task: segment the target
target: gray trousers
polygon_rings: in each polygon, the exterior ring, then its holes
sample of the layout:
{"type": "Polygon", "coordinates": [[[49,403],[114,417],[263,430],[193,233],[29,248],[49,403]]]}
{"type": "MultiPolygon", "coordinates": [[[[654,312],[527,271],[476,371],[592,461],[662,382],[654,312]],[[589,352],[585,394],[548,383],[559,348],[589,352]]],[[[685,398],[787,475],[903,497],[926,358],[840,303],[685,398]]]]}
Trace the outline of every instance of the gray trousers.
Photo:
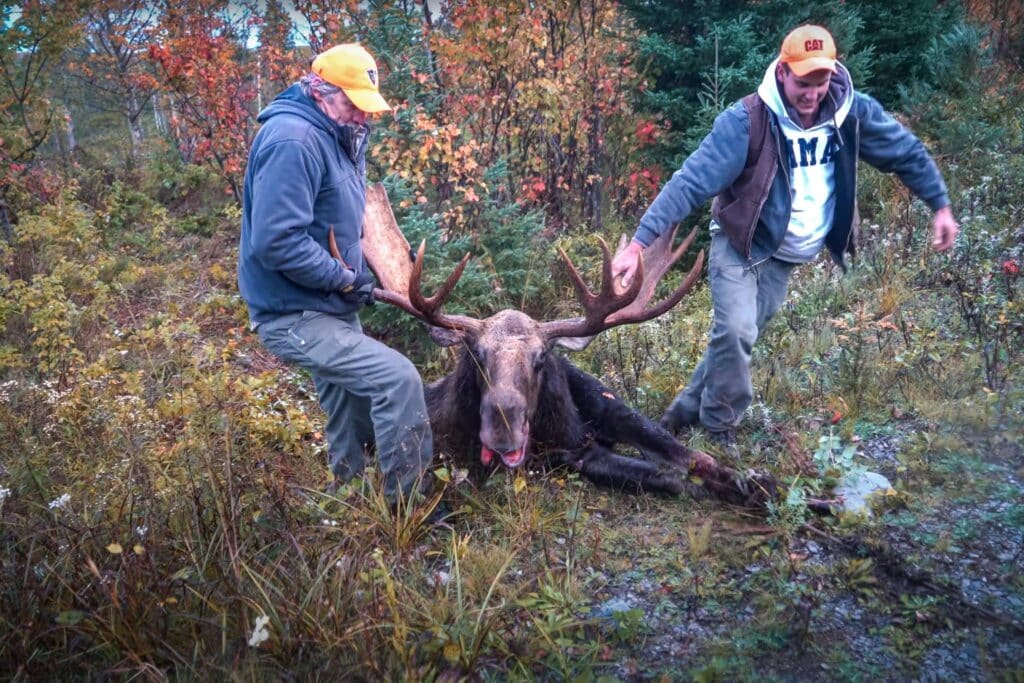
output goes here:
{"type": "Polygon", "coordinates": [[[796,264],[770,259],[751,267],[742,256],[731,247],[725,234],[719,231],[712,238],[709,261],[709,276],[713,305],[713,322],[708,346],[702,359],[694,371],[688,385],[675,399],[669,409],[679,415],[697,417],[706,430],[717,431],[732,428],[739,424],[753,397],[750,366],[752,348],[763,329],[785,300],[789,277],[796,264]]]}
{"type": "Polygon", "coordinates": [[[375,445],[388,499],[396,500],[399,490],[407,497],[430,462],[432,455],[432,437],[420,374],[405,356],[364,334],[357,316],[340,317],[312,311],[285,315],[259,325],[257,331],[264,345],[277,356],[310,372],[327,419],[325,430],[329,447],[329,464],[336,478],[345,482],[363,472],[368,451],[375,445]]]}

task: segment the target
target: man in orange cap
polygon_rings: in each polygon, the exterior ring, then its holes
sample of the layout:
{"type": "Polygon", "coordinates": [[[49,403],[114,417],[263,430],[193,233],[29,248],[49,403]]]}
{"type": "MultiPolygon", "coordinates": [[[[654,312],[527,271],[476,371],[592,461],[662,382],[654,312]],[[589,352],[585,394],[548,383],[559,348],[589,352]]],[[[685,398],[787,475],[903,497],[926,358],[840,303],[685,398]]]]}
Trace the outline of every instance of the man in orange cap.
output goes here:
{"type": "Polygon", "coordinates": [[[316,56],[308,74],[281,94],[257,117],[262,126],[251,147],[245,179],[238,273],[240,291],[247,304],[252,325],[265,346],[277,356],[310,371],[325,413],[329,461],[336,482],[346,482],[364,469],[368,452],[375,446],[383,475],[386,495],[393,500],[410,495],[432,458],[432,440],[421,379],[415,367],[402,354],[363,334],[357,312],[373,301],[374,279],[366,267],[360,244],[366,200],[365,157],[370,131],[368,115],[391,109],[378,91],[379,76],[374,58],[359,44],[341,44],[316,56]],[[344,263],[331,258],[328,245],[333,231],[344,263]]]}
{"type": "Polygon", "coordinates": [[[715,316],[708,346],[687,387],[674,399],[661,421],[671,431],[702,424],[710,439],[736,456],[735,429],[754,397],[749,368],[752,348],[762,330],[784,301],[790,272],[799,264],[813,260],[824,247],[845,270],[845,253],[853,251],[857,159],[899,176],[902,182],[934,212],[932,245],[940,251],[952,247],[958,231],[945,184],[934,161],[917,138],[882,109],[877,100],[854,90],[849,72],[838,60],[833,36],[822,26],[806,25],[794,29],[783,40],[778,58],[770,64],[757,91],[729,107],[716,118],[712,131],[663,188],[643,216],[630,246],[613,261],[613,273],[629,280],[635,273],[638,253],[666,229],[679,222],[713,196],[709,276],[715,316]]]}

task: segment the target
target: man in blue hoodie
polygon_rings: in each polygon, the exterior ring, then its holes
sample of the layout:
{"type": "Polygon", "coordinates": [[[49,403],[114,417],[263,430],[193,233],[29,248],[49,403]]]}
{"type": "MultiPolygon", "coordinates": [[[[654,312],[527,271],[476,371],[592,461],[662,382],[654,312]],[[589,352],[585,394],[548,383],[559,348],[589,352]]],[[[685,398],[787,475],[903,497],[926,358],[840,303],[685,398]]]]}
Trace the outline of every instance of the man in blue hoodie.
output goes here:
{"type": "Polygon", "coordinates": [[[933,211],[933,247],[944,251],[953,245],[958,229],[940,171],[919,140],[883,110],[880,104],[868,95],[854,91],[849,72],[838,62],[833,37],[821,26],[805,25],[793,30],[784,40],[778,58],[771,63],[757,92],[732,105],[716,118],[711,132],[662,189],[644,215],[629,247],[613,261],[613,273],[628,282],[634,276],[640,251],[663,232],[713,196],[709,274],[714,314],[708,346],[687,387],[673,400],[661,421],[671,431],[702,424],[710,439],[735,457],[735,429],[753,398],[749,361],[754,342],[785,299],[789,275],[796,265],[813,260],[824,246],[845,270],[845,252],[852,251],[857,159],[894,174],[933,211]]]}
{"type": "Polygon", "coordinates": [[[376,447],[387,496],[393,500],[409,495],[432,459],[432,439],[420,376],[407,357],[363,334],[358,315],[360,308],[373,302],[373,282],[360,248],[366,199],[365,158],[369,135],[368,115],[391,109],[378,92],[378,74],[373,57],[358,44],[342,44],[317,55],[308,74],[282,93],[257,117],[262,125],[250,150],[245,179],[238,276],[241,294],[247,303],[252,324],[264,345],[281,359],[309,370],[327,417],[325,430],[329,447],[329,463],[336,481],[345,482],[362,472],[369,448],[376,447]],[[343,262],[332,258],[328,245],[333,231],[343,262]]]}

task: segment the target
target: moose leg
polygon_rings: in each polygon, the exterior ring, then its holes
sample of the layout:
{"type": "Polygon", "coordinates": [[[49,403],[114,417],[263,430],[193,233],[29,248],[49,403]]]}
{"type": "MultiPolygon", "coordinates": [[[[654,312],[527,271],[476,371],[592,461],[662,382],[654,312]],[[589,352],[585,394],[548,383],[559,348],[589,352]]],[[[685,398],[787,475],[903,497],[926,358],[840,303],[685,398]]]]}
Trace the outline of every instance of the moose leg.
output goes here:
{"type": "MultiPolygon", "coordinates": [[[[716,498],[729,502],[746,505],[759,505],[775,497],[777,488],[774,480],[770,475],[754,472],[742,473],[721,465],[706,453],[686,448],[664,429],[628,406],[598,380],[565,362],[569,387],[582,419],[593,429],[596,441],[609,447],[619,443],[631,444],[648,457],[654,457],[682,469],[692,481],[701,485],[716,498]]],[[[605,475],[609,468],[622,467],[620,478],[642,473],[622,460],[651,465],[655,471],[658,465],[609,453],[615,458],[592,457],[593,465],[582,463],[579,471],[590,477],[585,468],[589,467],[599,476],[605,475]]]]}
{"type": "Polygon", "coordinates": [[[616,489],[634,492],[643,491],[678,495],[687,490],[688,485],[678,469],[635,458],[619,455],[596,443],[588,447],[581,453],[564,454],[563,464],[578,471],[585,477],[596,484],[616,489]]]}
{"type": "Polygon", "coordinates": [[[689,469],[689,480],[701,485],[716,498],[735,504],[754,507],[761,507],[767,502],[776,499],[778,494],[776,481],[770,474],[748,470],[745,474],[719,464],[709,455],[701,451],[686,449],[692,460],[689,469]]]}
{"type": "Polygon", "coordinates": [[[686,468],[691,466],[690,451],[677,441],[669,432],[627,405],[597,379],[566,362],[566,373],[570,391],[581,417],[593,431],[595,439],[611,447],[621,443],[632,445],[646,456],[686,468]]]}

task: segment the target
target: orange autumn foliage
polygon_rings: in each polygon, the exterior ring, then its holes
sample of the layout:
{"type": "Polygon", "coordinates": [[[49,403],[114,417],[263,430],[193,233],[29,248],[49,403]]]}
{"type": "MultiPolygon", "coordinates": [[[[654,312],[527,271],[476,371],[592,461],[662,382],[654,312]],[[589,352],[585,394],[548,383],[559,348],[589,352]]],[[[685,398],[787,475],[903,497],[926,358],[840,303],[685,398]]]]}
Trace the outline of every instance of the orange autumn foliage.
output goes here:
{"type": "MultiPolygon", "coordinates": [[[[383,92],[395,110],[380,117],[371,160],[380,173],[397,173],[414,187],[412,202],[431,203],[451,232],[481,229],[478,219],[485,199],[543,209],[552,229],[565,229],[582,223],[601,228],[604,208],[611,204],[628,211],[642,206],[657,190],[662,171],[643,163],[643,151],[663,130],[657,121],[635,121],[631,102],[643,87],[628,41],[634,30],[614,0],[541,0],[465,0],[443,4],[443,14],[430,13],[420,4],[374,7],[355,1],[298,0],[294,5],[312,54],[338,42],[362,41],[377,58],[383,92]]],[[[176,140],[185,158],[213,163],[238,198],[245,154],[254,133],[258,94],[254,73],[267,100],[304,71],[309,56],[287,47],[288,27],[279,14],[248,14],[246,28],[260,31],[257,49],[242,49],[241,28],[229,24],[225,0],[198,0],[204,11],[165,9],[150,55],[161,68],[176,105],[176,140]]]]}
{"type": "Polygon", "coordinates": [[[165,88],[173,100],[172,133],[183,159],[195,162],[210,162],[217,170],[237,202],[241,203],[242,181],[248,149],[255,131],[254,111],[257,92],[240,40],[244,39],[245,27],[232,24],[225,0],[197,0],[186,7],[169,5],[163,9],[148,54],[158,66],[165,88]]]}

